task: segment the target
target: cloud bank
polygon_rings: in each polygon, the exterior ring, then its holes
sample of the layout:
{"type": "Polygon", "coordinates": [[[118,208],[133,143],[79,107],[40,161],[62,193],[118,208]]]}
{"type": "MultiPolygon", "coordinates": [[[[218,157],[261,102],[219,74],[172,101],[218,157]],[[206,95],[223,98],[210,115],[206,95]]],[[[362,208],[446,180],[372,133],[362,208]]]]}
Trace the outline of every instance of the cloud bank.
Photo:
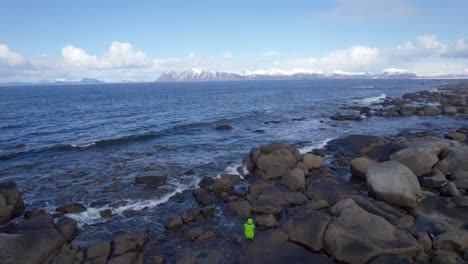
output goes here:
{"type": "Polygon", "coordinates": [[[62,48],[60,58],[55,58],[45,55],[26,57],[17,52],[6,44],[0,44],[0,82],[19,81],[30,81],[62,79],[73,80],[84,78],[95,78],[107,81],[121,81],[125,80],[142,81],[151,81],[156,79],[161,73],[174,70],[179,71],[195,68],[211,71],[225,71],[238,73],[267,72],[331,72],[336,71],[376,73],[388,68],[404,69],[420,75],[429,75],[455,73],[464,73],[468,67],[468,38],[463,38],[451,43],[441,41],[434,35],[424,35],[394,47],[386,49],[357,45],[342,49],[332,50],[321,56],[309,57],[280,54],[276,51],[266,51],[260,54],[234,54],[230,50],[218,55],[201,56],[192,51],[188,56],[164,58],[151,58],[131,44],[124,42],[112,42],[106,52],[101,55],[92,54],[81,48],[71,44],[62,48]]]}

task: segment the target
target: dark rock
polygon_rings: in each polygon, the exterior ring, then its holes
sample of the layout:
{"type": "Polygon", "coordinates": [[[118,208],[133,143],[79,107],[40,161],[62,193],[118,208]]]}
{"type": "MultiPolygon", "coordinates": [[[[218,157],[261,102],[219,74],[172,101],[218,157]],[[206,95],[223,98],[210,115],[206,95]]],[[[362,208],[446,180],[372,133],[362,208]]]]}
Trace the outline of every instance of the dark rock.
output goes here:
{"type": "Polygon", "coordinates": [[[425,117],[426,116],[433,116],[440,115],[442,113],[440,109],[438,108],[440,107],[434,106],[425,106],[423,109],[425,117]]]}
{"type": "Polygon", "coordinates": [[[165,176],[142,176],[140,177],[136,177],[135,180],[135,185],[146,185],[153,188],[157,188],[165,184],[167,180],[167,177],[165,176]]]}
{"type": "Polygon", "coordinates": [[[259,130],[256,130],[253,132],[258,133],[265,133],[265,131],[261,129],[257,129],[259,130]]]}
{"type": "Polygon", "coordinates": [[[467,135],[457,132],[450,132],[445,135],[445,136],[447,139],[461,141],[465,141],[467,137],[465,136],[467,135]]]}
{"type": "Polygon", "coordinates": [[[78,226],[77,227],[77,222],[75,220],[68,217],[66,217],[57,222],[56,226],[57,230],[61,233],[67,242],[71,242],[76,237],[78,226]]]}
{"type": "Polygon", "coordinates": [[[231,181],[227,179],[226,179],[219,178],[214,180],[213,187],[212,187],[214,191],[218,192],[218,193],[231,191],[233,187],[233,185],[231,181]]]}
{"type": "Polygon", "coordinates": [[[383,255],[377,257],[370,262],[368,263],[371,264],[412,264],[413,262],[414,261],[410,258],[412,257],[404,256],[393,256],[383,255]]]}
{"type": "Polygon", "coordinates": [[[205,187],[200,189],[199,189],[192,192],[194,196],[197,203],[203,206],[209,205],[213,204],[214,200],[214,197],[211,192],[211,189],[207,187],[205,187]]]}
{"type": "Polygon", "coordinates": [[[330,119],[337,121],[361,121],[364,119],[359,115],[342,115],[338,114],[336,115],[330,116],[330,119]]]}
{"type": "Polygon", "coordinates": [[[183,223],[182,218],[178,215],[172,215],[165,223],[164,225],[165,229],[171,230],[172,231],[176,231],[182,227],[183,225],[183,223]]]}
{"type": "Polygon", "coordinates": [[[0,182],[0,224],[4,224],[12,219],[22,215],[24,212],[24,208],[25,208],[21,193],[18,188],[15,182],[10,181],[6,182],[0,182]]]}
{"type": "Polygon", "coordinates": [[[143,255],[135,252],[129,252],[124,254],[113,258],[109,260],[108,264],[143,264],[143,255]]]}
{"type": "Polygon", "coordinates": [[[366,175],[368,186],[371,192],[375,194],[377,198],[382,200],[390,204],[410,207],[414,207],[417,201],[422,195],[421,189],[417,178],[409,168],[402,164],[396,161],[389,161],[387,162],[379,163],[369,168],[366,175]]]}
{"type": "Polygon", "coordinates": [[[451,173],[450,177],[458,188],[464,189],[468,190],[468,171],[456,170],[452,175],[451,173]]]}
{"type": "Polygon", "coordinates": [[[199,209],[197,208],[190,208],[186,210],[185,210],[182,216],[182,220],[186,223],[193,222],[197,222],[203,220],[203,217],[199,209]]]}
{"type": "Polygon", "coordinates": [[[112,215],[112,210],[110,209],[106,209],[99,212],[99,213],[102,218],[110,218],[112,215]]]}
{"type": "Polygon", "coordinates": [[[277,221],[273,214],[265,214],[256,217],[256,224],[258,227],[262,227],[271,228],[276,226],[277,221]]]}
{"type": "Polygon", "coordinates": [[[440,160],[434,168],[441,171],[446,175],[455,171],[460,170],[468,171],[468,162],[466,162],[468,159],[468,147],[452,147],[442,151],[440,155],[440,160]]]}
{"type": "Polygon", "coordinates": [[[114,251],[114,255],[120,255],[130,251],[142,250],[145,242],[147,238],[147,231],[143,231],[145,232],[133,233],[129,233],[121,235],[114,239],[114,244],[115,248],[114,251]]]}
{"type": "Polygon", "coordinates": [[[229,202],[229,209],[235,213],[236,217],[244,219],[248,218],[250,215],[252,208],[249,202],[244,200],[237,200],[239,201],[235,201],[229,202]]]}
{"type": "Polygon", "coordinates": [[[87,251],[87,258],[89,259],[93,259],[101,257],[105,257],[106,259],[109,257],[111,250],[111,243],[106,241],[105,242],[101,242],[88,247],[86,253],[87,251]]]}
{"type": "Polygon", "coordinates": [[[39,229],[50,228],[50,229],[55,228],[55,224],[53,218],[51,214],[46,213],[46,214],[39,215],[34,217],[27,220],[23,223],[23,230],[35,230],[39,229]]]}
{"type": "Polygon", "coordinates": [[[56,210],[54,211],[59,212],[65,214],[75,214],[83,212],[87,210],[87,209],[84,205],[77,203],[73,203],[71,204],[66,205],[56,208],[56,210]]]}
{"type": "Polygon", "coordinates": [[[421,186],[427,188],[438,188],[440,187],[447,182],[447,180],[444,174],[438,170],[435,170],[430,173],[425,175],[422,177],[418,178],[421,186]]]}
{"type": "Polygon", "coordinates": [[[454,227],[449,227],[447,231],[443,233],[439,234],[433,242],[433,247],[438,250],[446,250],[457,251],[463,253],[464,250],[468,248],[468,232],[454,227]]]}
{"type": "Polygon", "coordinates": [[[209,230],[205,232],[200,236],[196,239],[196,242],[201,242],[209,240],[215,238],[216,234],[210,230],[209,230]]]}
{"type": "Polygon", "coordinates": [[[80,263],[83,259],[81,255],[82,251],[80,251],[80,249],[78,245],[64,244],[66,245],[63,245],[59,252],[52,257],[49,258],[46,263],[51,264],[55,264],[74,263],[80,263]]]}
{"type": "Polygon", "coordinates": [[[184,238],[190,240],[195,240],[201,236],[205,231],[205,228],[203,227],[193,227],[195,228],[191,228],[184,231],[184,238]]]}
{"type": "Polygon", "coordinates": [[[342,152],[349,153],[353,155],[358,154],[369,154],[384,146],[388,142],[384,139],[379,137],[374,136],[362,135],[351,135],[343,138],[335,139],[328,142],[328,147],[331,151],[336,152],[342,152]]]}
{"type": "Polygon", "coordinates": [[[282,210],[282,208],[279,204],[272,202],[259,200],[252,203],[252,212],[257,213],[265,214],[269,214],[280,215],[282,210]]]}
{"type": "Polygon", "coordinates": [[[215,128],[217,130],[229,130],[233,129],[233,127],[229,125],[223,124],[225,125],[220,125],[215,128]]]}
{"type": "Polygon", "coordinates": [[[119,208],[120,207],[126,206],[128,203],[127,201],[119,201],[119,202],[111,204],[110,206],[115,209],[119,208]]]}
{"type": "Polygon", "coordinates": [[[288,171],[282,178],[281,183],[289,188],[289,189],[294,191],[301,190],[305,189],[305,176],[303,170],[302,170],[298,168],[294,168],[294,169],[288,171]]]}
{"type": "Polygon", "coordinates": [[[203,177],[201,181],[199,182],[199,186],[203,188],[205,187],[209,187],[213,185],[214,181],[214,179],[209,177],[203,177]]]}
{"type": "Polygon", "coordinates": [[[451,197],[457,197],[462,196],[462,195],[459,190],[458,190],[456,185],[452,182],[448,182],[445,186],[442,187],[440,191],[441,195],[451,197]]]}
{"type": "Polygon", "coordinates": [[[26,219],[27,219],[40,215],[45,214],[45,211],[42,209],[31,209],[33,210],[27,211],[25,212],[24,217],[26,219]]]}
{"type": "Polygon", "coordinates": [[[303,157],[303,163],[308,170],[317,169],[319,169],[323,163],[323,157],[311,154],[305,154],[303,157]]]}
{"type": "Polygon", "coordinates": [[[444,107],[443,109],[443,113],[446,115],[456,115],[457,113],[458,112],[456,107],[450,106],[448,107],[444,107]]]}
{"type": "Polygon", "coordinates": [[[437,252],[437,255],[431,258],[431,264],[456,264],[465,263],[465,262],[459,254],[455,252],[451,251],[448,251],[442,250],[437,252]]]}
{"type": "Polygon", "coordinates": [[[312,209],[305,210],[301,210],[296,214],[286,219],[286,220],[283,226],[283,229],[288,236],[290,240],[300,244],[305,245],[315,251],[318,251],[324,248],[323,239],[326,229],[332,218],[328,215],[324,214],[312,209]]]}

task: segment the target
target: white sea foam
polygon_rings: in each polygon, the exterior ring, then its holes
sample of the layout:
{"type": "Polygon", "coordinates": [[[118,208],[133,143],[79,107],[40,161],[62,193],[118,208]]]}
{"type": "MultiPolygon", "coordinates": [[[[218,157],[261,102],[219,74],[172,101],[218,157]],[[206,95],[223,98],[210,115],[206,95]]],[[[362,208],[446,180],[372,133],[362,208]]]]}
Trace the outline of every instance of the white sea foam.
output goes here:
{"type": "Polygon", "coordinates": [[[298,149],[301,153],[307,153],[315,149],[319,149],[324,147],[330,141],[334,139],[335,138],[326,138],[326,139],[321,141],[317,141],[312,144],[298,149]]]}
{"type": "Polygon", "coordinates": [[[199,184],[200,179],[194,176],[189,184],[185,184],[175,183],[173,184],[175,188],[172,191],[154,199],[142,200],[131,200],[133,199],[125,200],[128,203],[124,206],[113,208],[109,206],[105,206],[98,208],[88,207],[86,211],[76,214],[67,214],[66,216],[70,217],[78,222],[78,226],[81,227],[86,224],[90,225],[102,222],[105,222],[109,220],[101,217],[99,212],[108,209],[112,210],[112,214],[122,215],[125,211],[129,210],[138,211],[149,208],[153,208],[157,206],[165,203],[169,201],[169,199],[177,194],[189,189],[195,188],[199,184]]]}
{"type": "Polygon", "coordinates": [[[233,163],[226,167],[224,171],[221,173],[217,174],[216,178],[220,178],[222,176],[220,175],[226,174],[239,175],[243,180],[243,175],[239,173],[237,169],[238,167],[242,167],[242,171],[245,176],[248,172],[247,167],[247,165],[242,163],[243,162],[236,162],[238,163],[233,163]]]}
{"type": "Polygon", "coordinates": [[[386,98],[387,96],[386,94],[382,94],[378,96],[369,97],[355,100],[356,101],[365,104],[370,104],[378,102],[386,98]]]}
{"type": "Polygon", "coordinates": [[[71,147],[76,148],[87,148],[93,146],[95,146],[96,143],[94,142],[90,142],[92,143],[76,144],[70,144],[71,147]]]}
{"type": "Polygon", "coordinates": [[[431,92],[436,92],[440,91],[436,88],[434,87],[429,90],[431,92]]]}

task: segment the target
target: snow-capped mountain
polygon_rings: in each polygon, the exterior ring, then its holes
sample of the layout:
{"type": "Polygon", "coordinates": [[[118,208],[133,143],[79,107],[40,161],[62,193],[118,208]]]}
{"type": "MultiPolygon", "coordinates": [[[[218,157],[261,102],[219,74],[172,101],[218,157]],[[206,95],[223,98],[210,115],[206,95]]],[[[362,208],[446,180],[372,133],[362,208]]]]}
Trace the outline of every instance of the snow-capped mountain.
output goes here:
{"type": "Polygon", "coordinates": [[[415,74],[403,69],[391,68],[387,68],[389,69],[386,69],[381,73],[374,76],[375,78],[382,79],[410,79],[419,77],[415,74]]]}
{"type": "Polygon", "coordinates": [[[244,80],[243,76],[234,73],[222,72],[218,72],[202,71],[197,69],[193,69],[189,71],[185,71],[178,73],[174,71],[168,73],[164,73],[156,80],[159,82],[174,82],[195,81],[227,81],[244,80]]]}

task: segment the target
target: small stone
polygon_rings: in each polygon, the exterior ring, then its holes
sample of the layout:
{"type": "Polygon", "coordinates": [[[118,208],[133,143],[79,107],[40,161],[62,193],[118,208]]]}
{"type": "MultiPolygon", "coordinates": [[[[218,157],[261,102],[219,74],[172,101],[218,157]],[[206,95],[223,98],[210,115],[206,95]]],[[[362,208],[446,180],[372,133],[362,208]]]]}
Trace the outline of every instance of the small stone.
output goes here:
{"type": "Polygon", "coordinates": [[[99,212],[99,213],[102,218],[110,218],[112,215],[112,210],[110,209],[106,209],[99,212]]]}
{"type": "Polygon", "coordinates": [[[172,215],[165,223],[164,225],[165,229],[171,230],[172,231],[176,231],[182,227],[183,223],[182,218],[178,215],[172,215]]]}

